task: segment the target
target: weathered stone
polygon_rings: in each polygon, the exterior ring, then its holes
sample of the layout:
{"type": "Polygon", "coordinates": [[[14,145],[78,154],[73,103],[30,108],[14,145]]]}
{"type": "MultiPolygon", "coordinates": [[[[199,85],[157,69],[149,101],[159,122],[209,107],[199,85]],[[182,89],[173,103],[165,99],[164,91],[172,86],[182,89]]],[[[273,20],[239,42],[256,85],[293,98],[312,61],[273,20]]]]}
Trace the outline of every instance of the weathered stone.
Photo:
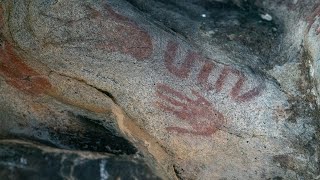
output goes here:
{"type": "Polygon", "coordinates": [[[161,179],[152,173],[150,169],[140,158],[131,156],[114,156],[109,154],[105,154],[82,152],[75,152],[53,148],[15,140],[0,140],[0,176],[4,179],[50,179],[54,180],[67,179],[80,179],[78,180],[95,179],[103,180],[110,179],[161,179]]]}
{"type": "MultiPolygon", "coordinates": [[[[2,114],[10,114],[9,119],[19,119],[16,124],[45,121],[46,127],[58,127],[53,132],[64,132],[58,124],[72,130],[78,118],[96,119],[111,132],[129,139],[146,157],[148,164],[156,167],[162,178],[203,179],[306,179],[319,178],[319,94],[318,55],[318,23],[319,9],[316,0],[298,1],[282,0],[230,1],[190,0],[181,2],[156,0],[147,1],[133,0],[89,0],[85,1],[71,0],[43,0],[21,1],[2,1],[2,48],[0,52],[0,102],[6,105],[2,114]],[[70,115],[61,113],[62,108],[73,114],[73,119],[69,121],[70,115]]],[[[104,149],[101,151],[114,153],[117,148],[112,146],[110,151],[104,149]]],[[[100,132],[100,136],[109,136],[100,132]]],[[[2,128],[4,133],[9,128],[2,128]]]]}

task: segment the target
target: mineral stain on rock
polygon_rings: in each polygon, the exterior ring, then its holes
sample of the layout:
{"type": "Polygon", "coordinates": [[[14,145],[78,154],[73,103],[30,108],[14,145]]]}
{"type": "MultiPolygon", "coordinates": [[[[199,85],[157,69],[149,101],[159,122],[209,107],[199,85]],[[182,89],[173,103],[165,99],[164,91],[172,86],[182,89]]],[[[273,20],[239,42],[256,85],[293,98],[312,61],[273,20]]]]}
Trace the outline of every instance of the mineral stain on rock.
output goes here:
{"type": "MultiPolygon", "coordinates": [[[[65,124],[63,128],[58,125],[50,125],[50,123],[43,120],[41,124],[36,124],[29,122],[27,126],[14,127],[14,130],[7,129],[8,133],[0,132],[0,175],[1,179],[48,179],[63,179],[67,177],[73,177],[80,180],[91,179],[113,179],[122,178],[127,179],[132,177],[146,179],[160,179],[146,161],[134,145],[125,138],[120,135],[114,127],[110,126],[107,127],[99,125],[99,121],[80,115],[76,115],[70,112],[65,113],[70,116],[70,122],[65,124]]],[[[56,120],[53,124],[58,124],[60,123],[56,120]]]]}

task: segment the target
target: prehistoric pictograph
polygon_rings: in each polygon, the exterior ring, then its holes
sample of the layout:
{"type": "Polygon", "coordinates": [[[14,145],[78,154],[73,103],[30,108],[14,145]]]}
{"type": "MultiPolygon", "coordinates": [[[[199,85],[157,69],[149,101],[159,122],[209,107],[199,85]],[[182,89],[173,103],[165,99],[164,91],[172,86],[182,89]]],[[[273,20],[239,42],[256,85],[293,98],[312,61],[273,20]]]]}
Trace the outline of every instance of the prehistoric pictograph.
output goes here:
{"type": "Polygon", "coordinates": [[[103,30],[102,37],[106,38],[106,41],[98,44],[95,46],[99,49],[102,49],[109,52],[119,52],[125,54],[130,55],[138,60],[142,60],[150,58],[152,54],[153,48],[151,36],[145,30],[140,27],[134,22],[128,18],[115,12],[109,5],[105,4],[104,8],[106,11],[107,17],[108,18],[104,19],[102,14],[97,14],[95,18],[98,22],[98,23],[102,23],[103,21],[108,20],[116,22],[111,28],[113,29],[105,28],[103,30]]]}
{"type": "Polygon", "coordinates": [[[24,63],[22,59],[14,52],[12,45],[6,42],[2,42],[2,47],[0,47],[0,73],[5,79],[7,83],[20,90],[23,92],[33,95],[37,95],[45,93],[47,90],[51,89],[51,85],[48,79],[34,70],[24,63]]]}
{"type": "MultiPolygon", "coordinates": [[[[164,65],[170,74],[180,80],[188,80],[191,72],[197,62],[199,62],[203,64],[200,71],[197,76],[197,84],[201,85],[207,92],[220,93],[227,86],[226,81],[230,78],[235,78],[236,82],[231,89],[229,95],[231,99],[239,103],[246,102],[252,100],[260,95],[265,87],[265,83],[261,80],[258,86],[248,90],[243,88],[247,80],[244,74],[240,71],[234,68],[216,63],[211,59],[205,58],[198,53],[194,51],[189,50],[186,52],[185,59],[179,60],[177,56],[179,48],[179,44],[169,40],[164,55],[164,65]],[[215,70],[220,71],[217,79],[215,83],[209,83],[209,77],[212,76],[215,70]],[[176,65],[178,61],[182,61],[181,65],[176,65]]],[[[214,106],[205,98],[198,93],[191,89],[192,93],[197,99],[195,100],[174,89],[168,85],[164,84],[158,84],[156,91],[159,101],[156,103],[158,107],[166,112],[169,112],[173,114],[179,119],[189,124],[192,128],[192,130],[188,130],[180,127],[167,127],[166,130],[171,132],[186,133],[205,136],[209,136],[215,133],[225,122],[223,115],[212,107],[214,106]]]]}
{"type": "Polygon", "coordinates": [[[206,136],[210,136],[213,134],[223,126],[225,122],[223,115],[215,109],[212,104],[197,92],[192,90],[193,97],[192,98],[182,93],[175,90],[169,86],[164,84],[157,84],[157,94],[160,100],[156,104],[157,106],[166,112],[172,113],[179,119],[184,122],[188,123],[191,127],[191,129],[170,126],[165,129],[170,132],[175,132],[183,134],[186,133],[196,135],[206,136]]]}

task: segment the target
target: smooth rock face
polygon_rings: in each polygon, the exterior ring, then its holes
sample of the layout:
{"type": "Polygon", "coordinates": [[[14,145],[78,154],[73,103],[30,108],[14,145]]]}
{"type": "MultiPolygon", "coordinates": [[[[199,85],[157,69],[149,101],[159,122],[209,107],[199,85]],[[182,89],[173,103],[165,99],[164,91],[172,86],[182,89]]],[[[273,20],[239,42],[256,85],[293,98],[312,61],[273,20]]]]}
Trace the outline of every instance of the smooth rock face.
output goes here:
{"type": "Polygon", "coordinates": [[[117,155],[126,154],[138,154],[137,149],[145,155],[146,165],[153,166],[152,171],[164,179],[310,179],[319,178],[319,89],[318,26],[319,9],[315,1],[271,1],[265,0],[228,2],[224,1],[189,0],[184,2],[153,0],[148,2],[137,0],[111,0],[107,1],[97,0],[43,0],[17,1],[3,1],[1,13],[2,47],[0,51],[0,101],[3,107],[0,111],[2,125],[0,135],[4,138],[20,138],[43,141],[61,149],[106,152],[117,155]],[[76,138],[77,144],[63,138],[80,131],[85,136],[76,138]],[[85,122],[93,120],[104,126],[99,128],[85,122]],[[101,138],[98,143],[103,145],[90,145],[94,138],[101,138]],[[35,135],[36,131],[48,133],[45,135],[35,135]]]}

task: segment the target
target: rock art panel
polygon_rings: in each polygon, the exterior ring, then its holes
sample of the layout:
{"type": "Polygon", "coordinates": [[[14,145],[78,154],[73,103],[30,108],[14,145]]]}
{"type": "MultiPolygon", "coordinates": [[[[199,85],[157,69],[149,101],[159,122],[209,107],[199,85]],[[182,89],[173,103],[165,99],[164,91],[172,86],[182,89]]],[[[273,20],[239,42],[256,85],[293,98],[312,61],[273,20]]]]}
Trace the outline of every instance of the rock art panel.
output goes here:
{"type": "Polygon", "coordinates": [[[196,98],[194,100],[164,84],[157,84],[157,94],[160,100],[155,103],[162,110],[173,114],[182,121],[186,122],[190,125],[192,130],[187,129],[179,127],[168,127],[165,129],[169,132],[176,132],[180,134],[188,134],[206,136],[210,136],[215,133],[218,129],[222,127],[225,122],[222,114],[213,108],[212,104],[203,97],[198,92],[192,91],[192,93],[196,98]]]}
{"type": "Polygon", "coordinates": [[[104,9],[107,15],[103,15],[98,12],[93,10],[93,18],[99,23],[104,22],[102,21],[109,20],[115,22],[114,27],[106,29],[102,27],[102,35],[107,40],[104,42],[95,46],[99,49],[102,49],[108,52],[119,52],[128,55],[132,56],[138,60],[142,60],[150,58],[152,54],[153,50],[152,37],[144,29],[140,27],[134,22],[128,18],[114,11],[110,5],[104,3],[104,9]]]}
{"type": "Polygon", "coordinates": [[[179,45],[178,43],[175,43],[171,41],[169,41],[167,47],[167,48],[164,59],[165,65],[168,71],[179,78],[187,78],[189,75],[191,71],[191,69],[196,60],[200,58],[199,57],[195,52],[192,52],[188,51],[186,57],[180,67],[177,67],[174,63],[176,59],[176,56],[179,45]]]}
{"type": "MultiPolygon", "coordinates": [[[[160,159],[158,163],[168,165],[166,170],[174,168],[177,176],[186,178],[201,177],[212,179],[242,177],[249,179],[284,177],[296,177],[301,172],[295,169],[291,174],[287,174],[291,161],[279,168],[273,157],[284,154],[292,154],[297,157],[308,157],[295,146],[294,137],[306,137],[305,142],[312,133],[312,128],[305,130],[307,118],[291,116],[297,124],[289,122],[288,115],[278,115],[294,112],[296,107],[284,90],[271,73],[232,64],[230,59],[240,58],[224,50],[223,42],[210,41],[217,48],[208,54],[208,44],[194,46],[193,38],[187,39],[147,18],[127,1],[122,0],[74,2],[63,0],[46,4],[42,1],[32,1],[28,4],[16,1],[10,5],[19,7],[12,10],[9,23],[15,43],[26,53],[34,56],[52,71],[52,75],[40,80],[34,80],[28,76],[40,76],[35,70],[29,69],[23,64],[8,59],[15,59],[5,47],[2,54],[4,63],[0,65],[0,73],[10,85],[28,92],[36,88],[46,92],[37,86],[48,77],[57,90],[54,97],[60,102],[93,113],[114,113],[122,127],[133,141],[140,141],[156,159],[160,159]],[[18,27],[32,35],[22,37],[19,31],[14,30],[18,27]],[[28,42],[37,42],[38,47],[26,49],[28,42]],[[74,8],[72,12],[67,11],[55,12],[65,5],[65,9],[74,8]],[[7,67],[14,69],[23,69],[16,72],[7,72],[7,67]],[[116,103],[103,103],[111,99],[116,103]],[[162,147],[161,154],[155,147],[162,147]],[[171,158],[164,161],[166,154],[171,158]],[[78,88],[84,90],[79,93],[78,88]],[[61,98],[63,94],[68,96],[61,98]],[[99,107],[99,111],[93,110],[99,107]]],[[[243,51],[240,57],[254,58],[249,52],[243,51]]]]}
{"type": "Polygon", "coordinates": [[[224,67],[215,85],[216,91],[219,92],[222,90],[224,83],[229,74],[233,74],[239,79],[231,90],[230,95],[235,101],[239,102],[243,102],[248,101],[260,95],[265,87],[265,86],[264,82],[262,82],[256,87],[242,94],[240,94],[241,89],[242,91],[243,86],[246,81],[246,79],[243,74],[239,71],[235,69],[228,67],[224,67]]]}
{"type": "Polygon", "coordinates": [[[205,89],[209,91],[214,90],[218,93],[222,90],[224,85],[227,78],[233,75],[238,79],[234,86],[231,90],[230,95],[234,100],[238,102],[242,102],[249,101],[260,95],[265,87],[265,83],[262,79],[258,86],[253,88],[242,94],[240,93],[243,88],[244,84],[247,80],[243,73],[236,69],[228,66],[223,66],[220,74],[217,80],[214,85],[209,83],[208,79],[213,70],[221,69],[221,65],[216,65],[212,59],[206,58],[195,52],[187,51],[186,57],[183,61],[179,68],[173,63],[180,61],[175,59],[178,47],[178,43],[175,43],[169,40],[165,54],[164,60],[165,66],[170,73],[175,76],[181,79],[188,78],[190,73],[192,69],[197,60],[204,63],[198,75],[198,83],[205,87],[205,89]]]}
{"type": "MultiPolygon", "coordinates": [[[[126,16],[118,13],[117,11],[106,2],[102,2],[99,8],[95,7],[84,2],[73,2],[79,7],[76,11],[80,10],[82,14],[77,17],[73,17],[69,14],[61,17],[57,8],[63,6],[58,3],[46,7],[42,9],[37,9],[39,16],[34,17],[35,19],[33,23],[38,23],[41,28],[32,30],[40,34],[30,34],[37,40],[40,38],[41,43],[45,46],[83,47],[87,47],[82,44],[89,44],[90,48],[98,49],[107,53],[118,53],[129,56],[138,60],[139,61],[145,60],[152,57],[153,49],[153,42],[151,35],[142,27],[141,27],[135,22],[126,16]],[[48,22],[47,27],[43,27],[41,20],[47,22],[48,22]],[[84,26],[87,30],[80,31],[84,26]],[[48,31],[45,33],[42,31],[48,31]]],[[[38,6],[37,2],[31,2],[36,4],[38,6]]],[[[38,26],[38,24],[33,25],[38,26]]]]}

